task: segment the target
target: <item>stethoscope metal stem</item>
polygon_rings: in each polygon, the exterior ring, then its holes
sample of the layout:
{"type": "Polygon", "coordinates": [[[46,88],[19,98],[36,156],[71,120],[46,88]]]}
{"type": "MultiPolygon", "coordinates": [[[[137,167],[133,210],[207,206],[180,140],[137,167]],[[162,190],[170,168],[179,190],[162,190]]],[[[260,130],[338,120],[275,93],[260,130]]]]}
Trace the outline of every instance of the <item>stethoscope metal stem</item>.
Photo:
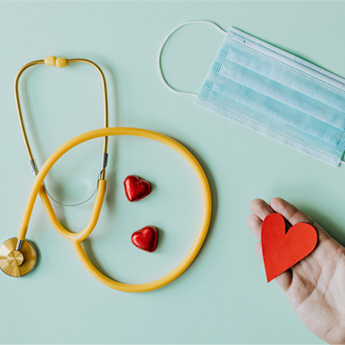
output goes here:
{"type": "Polygon", "coordinates": [[[19,251],[21,250],[23,242],[23,240],[18,239],[17,245],[16,246],[16,250],[19,251]]]}

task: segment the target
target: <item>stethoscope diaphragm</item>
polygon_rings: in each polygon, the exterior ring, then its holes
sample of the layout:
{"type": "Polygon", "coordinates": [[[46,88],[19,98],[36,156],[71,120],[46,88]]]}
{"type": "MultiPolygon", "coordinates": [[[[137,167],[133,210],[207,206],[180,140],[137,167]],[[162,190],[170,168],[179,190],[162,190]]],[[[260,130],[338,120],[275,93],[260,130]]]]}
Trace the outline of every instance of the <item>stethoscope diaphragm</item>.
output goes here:
{"type": "Polygon", "coordinates": [[[18,248],[18,239],[15,237],[9,239],[3,243],[0,247],[0,269],[6,274],[12,277],[21,277],[31,272],[36,266],[38,257],[36,249],[30,241],[26,240],[21,240],[18,248]]]}

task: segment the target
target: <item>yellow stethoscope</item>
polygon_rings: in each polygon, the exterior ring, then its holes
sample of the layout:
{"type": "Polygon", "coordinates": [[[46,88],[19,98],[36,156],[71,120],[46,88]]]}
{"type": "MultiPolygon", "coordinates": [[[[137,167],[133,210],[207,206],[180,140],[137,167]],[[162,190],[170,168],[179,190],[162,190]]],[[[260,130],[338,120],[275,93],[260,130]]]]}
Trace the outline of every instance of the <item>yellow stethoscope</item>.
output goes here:
{"type": "Polygon", "coordinates": [[[212,205],[210,187],[205,173],[196,158],[183,146],[176,141],[162,134],[144,129],[127,127],[108,127],[107,91],[105,78],[103,72],[94,62],[84,59],[74,59],[56,58],[51,56],[45,59],[31,62],[22,67],[16,78],[15,85],[15,93],[18,113],[23,136],[30,159],[31,164],[36,176],[27,201],[17,237],[7,240],[0,248],[0,267],[7,275],[15,277],[23,276],[33,270],[37,262],[37,252],[33,244],[25,239],[33,208],[38,195],[39,195],[51,223],[58,233],[71,241],[74,249],[79,259],[90,274],[103,284],[114,289],[127,292],[142,292],[157,289],[171,282],[180,276],[190,265],[197,255],[206,237],[210,222],[212,205]],[[90,219],[85,228],[77,233],[72,233],[63,226],[58,219],[52,206],[44,186],[44,180],[50,170],[59,159],[67,152],[76,146],[89,140],[104,137],[103,150],[103,161],[106,162],[107,152],[107,137],[112,136],[123,136],[121,135],[144,137],[160,142],[168,146],[184,157],[194,171],[198,179],[201,189],[203,201],[201,223],[196,237],[188,253],[178,266],[165,276],[152,282],[141,284],[127,284],[115,281],[101,273],[92,263],[87,256],[82,246],[81,242],[89,236],[96,226],[104,199],[106,188],[105,171],[106,163],[102,163],[102,170],[98,182],[96,195],[90,219]],[[80,62],[89,64],[96,68],[102,78],[104,98],[105,127],[81,134],[63,144],[48,158],[39,171],[37,170],[27,137],[21,111],[18,90],[19,78],[26,69],[37,64],[43,64],[63,67],[75,62],[80,62]]]}

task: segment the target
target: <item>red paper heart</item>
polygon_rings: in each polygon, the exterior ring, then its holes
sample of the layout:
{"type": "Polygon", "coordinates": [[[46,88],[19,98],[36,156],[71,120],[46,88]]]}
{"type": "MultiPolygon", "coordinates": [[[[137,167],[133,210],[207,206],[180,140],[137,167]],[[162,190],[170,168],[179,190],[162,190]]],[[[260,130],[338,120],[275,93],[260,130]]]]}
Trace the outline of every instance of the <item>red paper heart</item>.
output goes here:
{"type": "Polygon", "coordinates": [[[263,256],[267,279],[268,282],[275,278],[300,261],[312,252],[317,243],[317,233],[314,227],[305,223],[298,223],[293,226],[286,232],[285,222],[283,216],[277,213],[273,213],[266,217],[262,225],[261,239],[263,256]]]}
{"type": "Polygon", "coordinates": [[[132,234],[132,243],[137,247],[141,249],[146,251],[151,252],[155,251],[157,243],[158,237],[158,232],[156,228],[152,226],[147,226],[137,231],[132,234]]]}
{"type": "Polygon", "coordinates": [[[137,201],[144,198],[145,197],[150,193],[151,189],[150,183],[147,181],[142,179],[137,176],[133,175],[129,175],[124,181],[124,184],[126,195],[129,201],[134,202],[132,201],[137,201]]]}

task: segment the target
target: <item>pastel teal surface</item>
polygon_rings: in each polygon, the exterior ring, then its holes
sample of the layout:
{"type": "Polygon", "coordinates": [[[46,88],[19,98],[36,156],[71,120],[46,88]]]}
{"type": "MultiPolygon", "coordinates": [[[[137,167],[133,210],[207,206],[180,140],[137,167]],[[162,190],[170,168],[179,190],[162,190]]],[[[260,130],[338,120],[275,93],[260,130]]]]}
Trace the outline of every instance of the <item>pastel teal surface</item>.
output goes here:
{"type": "MultiPolygon", "coordinates": [[[[345,5],[341,2],[206,2],[129,2],[0,2],[1,81],[0,124],[1,164],[1,241],[16,236],[22,214],[33,180],[17,120],[13,91],[14,78],[20,67],[29,61],[52,55],[91,58],[104,69],[109,88],[110,124],[145,128],[167,134],[187,146],[200,160],[210,180],[214,203],[214,210],[210,233],[200,254],[190,268],[176,281],[157,291],[139,294],[122,293],[103,286],[84,269],[73,251],[71,244],[52,229],[40,201],[36,204],[28,233],[39,249],[40,259],[37,269],[25,278],[15,279],[0,274],[1,292],[1,343],[268,343],[272,344],[301,343],[323,343],[306,329],[296,316],[283,293],[275,283],[266,284],[264,269],[254,250],[256,240],[247,227],[248,205],[252,198],[261,197],[268,201],[275,196],[285,197],[311,215],[344,245],[345,169],[331,167],[315,159],[272,141],[195,104],[193,97],[173,94],[163,86],[158,73],[157,56],[161,42],[172,28],[186,20],[211,19],[226,28],[232,25],[308,60],[341,76],[345,76],[344,19],[345,5]]],[[[138,138],[118,138],[110,141],[107,197],[100,221],[86,245],[94,262],[112,277],[129,283],[146,282],[164,275],[179,263],[188,250],[196,234],[201,214],[200,192],[196,178],[183,159],[162,145],[138,138]],[[121,183],[128,174],[136,174],[154,183],[151,196],[137,203],[128,203],[121,183]],[[146,225],[156,225],[162,234],[157,251],[152,254],[141,252],[130,243],[131,233],[146,225]]],[[[102,97],[99,76],[88,66],[70,66],[60,70],[42,66],[27,72],[21,84],[26,122],[31,125],[30,135],[39,165],[55,149],[68,139],[87,130],[102,126],[102,97]]],[[[167,46],[163,59],[167,77],[173,85],[196,92],[200,89],[223,40],[222,34],[207,26],[197,25],[179,31],[167,46]]],[[[52,194],[66,201],[76,201],[93,192],[101,156],[101,140],[80,146],[57,164],[47,182],[52,194]]],[[[70,209],[57,208],[58,214],[67,226],[79,231],[88,220],[92,202],[70,209]]]]}

